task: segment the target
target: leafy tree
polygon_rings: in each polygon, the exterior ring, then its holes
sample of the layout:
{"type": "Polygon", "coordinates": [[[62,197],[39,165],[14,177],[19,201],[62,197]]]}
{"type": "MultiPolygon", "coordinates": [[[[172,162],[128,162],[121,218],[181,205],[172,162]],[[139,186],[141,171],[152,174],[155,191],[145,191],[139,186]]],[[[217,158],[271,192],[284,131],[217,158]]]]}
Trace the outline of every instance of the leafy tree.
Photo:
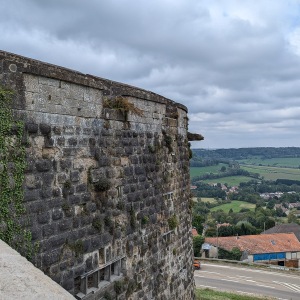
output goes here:
{"type": "Polygon", "coordinates": [[[242,255],[242,252],[236,247],[235,247],[230,251],[228,251],[220,248],[218,252],[219,252],[219,258],[223,259],[234,260],[240,260],[242,255]]]}
{"type": "Polygon", "coordinates": [[[288,223],[297,223],[298,221],[297,217],[294,212],[290,212],[288,216],[288,223]]]}
{"type": "Polygon", "coordinates": [[[194,256],[196,257],[200,257],[201,254],[200,253],[202,245],[204,242],[205,238],[203,236],[199,235],[198,236],[194,236],[193,239],[193,246],[194,256]]]}
{"type": "Polygon", "coordinates": [[[198,233],[200,233],[201,234],[203,230],[203,224],[205,221],[205,217],[203,215],[199,215],[193,214],[192,221],[192,226],[196,228],[198,233]]]}

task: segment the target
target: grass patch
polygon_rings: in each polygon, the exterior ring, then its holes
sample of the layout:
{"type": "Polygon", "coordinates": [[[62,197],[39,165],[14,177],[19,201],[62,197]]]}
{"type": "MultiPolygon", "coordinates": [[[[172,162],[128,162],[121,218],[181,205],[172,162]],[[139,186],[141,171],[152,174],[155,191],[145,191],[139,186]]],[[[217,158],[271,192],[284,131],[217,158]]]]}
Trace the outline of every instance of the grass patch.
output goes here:
{"type": "Polygon", "coordinates": [[[196,296],[196,300],[256,300],[269,299],[273,299],[275,298],[265,297],[261,297],[246,295],[237,294],[228,292],[215,291],[207,288],[205,289],[196,289],[195,292],[196,296]]]}
{"type": "Polygon", "coordinates": [[[228,213],[231,208],[234,212],[239,212],[241,209],[246,208],[252,210],[253,212],[255,208],[255,204],[249,203],[248,202],[233,200],[235,201],[231,201],[231,203],[228,203],[217,206],[211,209],[211,211],[214,211],[221,210],[227,213],[228,213]]]}
{"type": "Polygon", "coordinates": [[[228,165],[219,163],[221,164],[211,166],[203,167],[190,167],[190,174],[191,178],[195,177],[196,176],[201,176],[201,175],[213,173],[214,174],[219,174],[222,166],[228,167],[228,165]]]}
{"type": "Polygon", "coordinates": [[[209,203],[214,204],[218,203],[216,202],[218,201],[214,198],[207,198],[201,197],[201,202],[209,203]]]}
{"type": "Polygon", "coordinates": [[[247,182],[253,179],[254,178],[243,176],[226,176],[228,177],[223,177],[216,179],[201,180],[202,182],[209,183],[219,183],[223,184],[227,183],[230,186],[238,186],[240,182],[247,182]]]}

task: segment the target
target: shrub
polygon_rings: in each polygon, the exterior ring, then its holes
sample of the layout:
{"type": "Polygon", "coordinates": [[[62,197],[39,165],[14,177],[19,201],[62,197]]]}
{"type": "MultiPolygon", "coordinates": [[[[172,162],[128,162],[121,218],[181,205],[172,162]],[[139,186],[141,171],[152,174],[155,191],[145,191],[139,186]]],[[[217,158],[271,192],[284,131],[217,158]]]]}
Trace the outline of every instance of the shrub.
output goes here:
{"type": "Polygon", "coordinates": [[[121,111],[124,115],[127,115],[129,112],[135,115],[142,116],[143,116],[143,111],[137,108],[134,104],[129,102],[127,98],[122,96],[117,96],[116,98],[112,99],[105,99],[103,105],[104,108],[116,109],[121,111]]]}
{"type": "Polygon", "coordinates": [[[173,230],[178,226],[178,221],[176,216],[174,215],[168,219],[168,224],[170,229],[173,230]]]}
{"type": "Polygon", "coordinates": [[[143,216],[142,220],[141,221],[142,225],[144,225],[148,223],[149,223],[149,217],[147,216],[143,216]]]}

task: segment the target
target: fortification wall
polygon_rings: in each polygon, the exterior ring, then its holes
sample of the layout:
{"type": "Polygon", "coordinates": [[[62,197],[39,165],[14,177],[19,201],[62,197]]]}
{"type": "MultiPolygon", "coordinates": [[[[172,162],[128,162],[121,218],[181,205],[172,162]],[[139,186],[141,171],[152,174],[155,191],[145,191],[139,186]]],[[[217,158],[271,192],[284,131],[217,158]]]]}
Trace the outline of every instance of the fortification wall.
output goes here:
{"type": "MultiPolygon", "coordinates": [[[[148,91],[88,75],[4,52],[0,52],[0,83],[14,91],[12,102],[12,112],[15,120],[21,120],[24,125],[21,146],[25,148],[27,162],[23,186],[25,213],[17,218],[17,222],[31,233],[32,241],[37,247],[32,257],[36,266],[79,299],[149,299],[194,299],[194,289],[192,258],[189,176],[189,153],[187,137],[187,111],[184,106],[148,91]]],[[[15,163],[8,159],[2,170],[10,172],[10,188],[14,188],[14,168],[8,168],[15,163]]],[[[8,236],[8,227],[2,219],[2,238],[8,236]]],[[[22,252],[25,247],[20,241],[14,245],[22,252]]],[[[11,130],[9,138],[14,141],[15,132],[11,130]]],[[[15,244],[12,237],[10,244],[15,244]]]]}

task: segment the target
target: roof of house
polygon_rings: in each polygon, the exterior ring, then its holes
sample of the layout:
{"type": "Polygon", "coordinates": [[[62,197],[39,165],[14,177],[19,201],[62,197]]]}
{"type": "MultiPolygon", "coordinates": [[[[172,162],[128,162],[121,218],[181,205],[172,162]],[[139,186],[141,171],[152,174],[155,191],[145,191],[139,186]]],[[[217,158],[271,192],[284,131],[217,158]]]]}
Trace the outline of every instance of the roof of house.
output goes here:
{"type": "Polygon", "coordinates": [[[295,223],[290,223],[288,224],[278,224],[275,226],[263,232],[262,234],[280,233],[294,233],[300,242],[300,225],[299,225],[295,223]]]}
{"type": "Polygon", "coordinates": [[[294,234],[295,233],[273,233],[275,234],[254,235],[236,236],[222,237],[218,237],[205,238],[205,243],[207,243],[229,251],[236,247],[242,251],[246,251],[250,254],[254,254],[271,253],[281,252],[300,251],[300,243],[294,234]]]}

